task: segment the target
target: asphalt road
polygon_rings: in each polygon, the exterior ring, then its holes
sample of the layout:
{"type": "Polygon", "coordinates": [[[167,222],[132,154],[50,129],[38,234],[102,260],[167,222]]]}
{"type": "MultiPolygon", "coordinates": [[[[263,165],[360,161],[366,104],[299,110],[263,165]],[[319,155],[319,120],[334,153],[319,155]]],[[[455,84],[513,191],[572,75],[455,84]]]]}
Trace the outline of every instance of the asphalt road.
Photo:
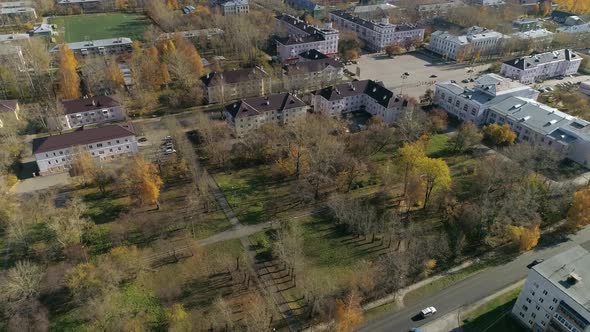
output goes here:
{"type": "Polygon", "coordinates": [[[434,294],[426,298],[413,303],[406,303],[403,309],[389,314],[376,320],[369,322],[359,329],[359,331],[376,331],[399,332],[408,331],[413,327],[418,327],[426,323],[461,307],[466,306],[494,293],[526,277],[528,273],[526,265],[538,258],[549,258],[575,245],[590,241],[590,227],[587,227],[565,241],[557,245],[541,248],[522,254],[515,259],[503,265],[497,266],[486,270],[434,294]],[[435,306],[438,311],[436,315],[423,320],[413,321],[420,310],[429,306],[435,306]]]}

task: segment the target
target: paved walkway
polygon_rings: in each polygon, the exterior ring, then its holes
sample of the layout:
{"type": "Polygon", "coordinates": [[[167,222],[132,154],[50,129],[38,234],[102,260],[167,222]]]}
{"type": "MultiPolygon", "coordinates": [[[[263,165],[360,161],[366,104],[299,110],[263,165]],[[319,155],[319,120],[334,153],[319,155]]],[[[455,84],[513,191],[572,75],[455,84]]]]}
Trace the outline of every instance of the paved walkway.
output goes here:
{"type": "MultiPolygon", "coordinates": [[[[260,282],[259,287],[267,291],[278,310],[287,323],[290,330],[295,331],[300,330],[300,322],[294,315],[286,300],[274,284],[272,274],[266,267],[264,262],[258,261],[256,257],[257,253],[248,236],[248,231],[254,231],[258,225],[254,226],[242,226],[238,218],[212,176],[207,172],[209,186],[212,193],[217,202],[221,207],[230,223],[234,226],[233,235],[239,236],[239,239],[248,256],[250,264],[250,268],[253,275],[257,276],[260,282]]],[[[232,235],[226,234],[226,237],[230,237],[232,235]]],[[[261,224],[260,227],[264,227],[265,224],[261,224]]]]}
{"type": "Polygon", "coordinates": [[[273,228],[272,222],[266,222],[266,223],[244,226],[240,224],[236,225],[231,229],[221,232],[206,238],[198,241],[198,245],[204,246],[224,241],[247,237],[253,234],[269,229],[273,228]]]}

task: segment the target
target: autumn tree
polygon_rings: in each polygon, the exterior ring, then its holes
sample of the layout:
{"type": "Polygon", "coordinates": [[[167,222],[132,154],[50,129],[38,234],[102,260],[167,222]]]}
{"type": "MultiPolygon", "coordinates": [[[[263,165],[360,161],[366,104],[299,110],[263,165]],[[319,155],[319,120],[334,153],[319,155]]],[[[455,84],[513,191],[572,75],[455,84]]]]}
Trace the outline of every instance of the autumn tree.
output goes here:
{"type": "Polygon", "coordinates": [[[28,301],[38,296],[44,272],[40,266],[29,261],[18,261],[13,268],[9,269],[1,280],[2,297],[7,301],[15,303],[28,301]]]}
{"type": "Polygon", "coordinates": [[[158,200],[160,195],[160,188],[163,183],[159,175],[158,175],[156,166],[151,163],[144,160],[141,156],[137,156],[133,160],[130,166],[131,173],[128,174],[130,185],[131,194],[137,201],[140,205],[151,204],[155,204],[159,209],[159,204],[158,200]]]}
{"type": "Polygon", "coordinates": [[[80,177],[84,185],[88,184],[95,171],[97,168],[97,166],[94,159],[88,150],[81,148],[77,148],[73,153],[73,158],[70,172],[74,176],[80,177]]]}
{"type": "Polygon", "coordinates": [[[432,124],[433,129],[437,132],[441,132],[447,129],[448,123],[448,116],[447,112],[442,109],[434,109],[431,113],[430,119],[432,124]]]}
{"type": "Polygon", "coordinates": [[[590,224],[590,188],[584,188],[574,193],[573,201],[568,214],[568,224],[571,228],[576,229],[590,224]]]}
{"type": "Polygon", "coordinates": [[[49,219],[47,223],[48,227],[54,232],[56,240],[62,248],[81,243],[83,231],[87,224],[87,222],[83,216],[87,209],[83,202],[78,198],[74,198],[68,202],[65,208],[59,209],[49,219]]]}
{"type": "Polygon", "coordinates": [[[360,297],[356,292],[352,291],[343,298],[336,300],[335,318],[336,322],[336,331],[341,332],[347,332],[352,331],[362,322],[363,316],[363,312],[362,308],[360,304],[360,297]]]}
{"type": "Polygon", "coordinates": [[[488,125],[483,128],[484,137],[490,141],[493,145],[498,146],[506,146],[514,144],[517,137],[516,132],[512,131],[511,127],[507,124],[499,125],[494,123],[489,125],[488,125]]]}
{"type": "Polygon", "coordinates": [[[512,241],[518,245],[519,251],[524,252],[530,250],[535,247],[538,243],[541,234],[539,224],[534,224],[528,227],[511,225],[507,226],[507,231],[512,241]]]}
{"type": "Polygon", "coordinates": [[[399,55],[405,53],[406,51],[402,46],[396,43],[397,44],[391,44],[385,47],[385,53],[389,56],[391,57],[395,55],[399,55]]]}
{"type": "Polygon", "coordinates": [[[58,56],[58,79],[59,88],[58,92],[61,98],[65,99],[80,98],[80,79],[77,70],[78,63],[72,51],[67,44],[63,44],[59,47],[58,56]]]}
{"type": "Polygon", "coordinates": [[[402,146],[398,151],[399,158],[398,159],[402,169],[403,169],[404,195],[406,194],[407,189],[411,173],[414,173],[417,167],[420,160],[421,159],[426,157],[425,152],[425,146],[426,142],[424,140],[420,140],[413,143],[407,143],[402,146]]]}
{"type": "Polygon", "coordinates": [[[475,125],[471,122],[463,122],[459,127],[457,131],[450,137],[449,142],[452,150],[458,152],[463,152],[468,150],[472,148],[481,142],[483,136],[475,125]]]}
{"type": "Polygon", "coordinates": [[[423,207],[426,208],[432,193],[435,188],[439,189],[446,189],[450,187],[451,183],[451,177],[450,170],[447,164],[443,159],[436,158],[421,157],[417,162],[418,173],[422,175],[425,181],[425,194],[423,207]]]}

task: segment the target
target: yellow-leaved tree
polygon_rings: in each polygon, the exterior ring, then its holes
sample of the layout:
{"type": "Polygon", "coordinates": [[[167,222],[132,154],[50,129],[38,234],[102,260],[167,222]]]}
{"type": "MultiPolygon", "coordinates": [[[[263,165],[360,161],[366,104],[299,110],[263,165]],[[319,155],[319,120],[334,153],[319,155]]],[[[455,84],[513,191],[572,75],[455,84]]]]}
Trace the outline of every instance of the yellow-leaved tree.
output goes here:
{"type": "Polygon", "coordinates": [[[446,189],[450,187],[451,183],[451,176],[450,169],[445,161],[439,158],[434,158],[424,157],[419,159],[417,163],[419,174],[424,178],[425,186],[425,192],[423,208],[426,208],[428,202],[434,189],[446,189]]]}
{"type": "Polygon", "coordinates": [[[514,132],[508,124],[499,125],[494,123],[486,126],[483,129],[484,136],[493,144],[497,146],[506,146],[514,144],[517,137],[516,133],[514,132]]]}
{"type": "Polygon", "coordinates": [[[64,44],[59,47],[58,58],[59,67],[58,72],[58,80],[59,86],[58,93],[60,98],[65,99],[80,98],[80,79],[77,70],[78,63],[72,51],[67,44],[64,44]]]}
{"type": "Polygon", "coordinates": [[[537,222],[529,227],[511,225],[507,226],[507,230],[508,234],[512,241],[518,245],[520,251],[522,252],[530,250],[537,245],[541,235],[540,231],[540,227],[537,222]]]}
{"type": "Polygon", "coordinates": [[[344,332],[353,331],[355,327],[359,325],[362,321],[363,317],[363,312],[362,308],[360,304],[360,299],[357,293],[353,291],[348,294],[344,298],[336,300],[336,311],[335,315],[336,323],[336,331],[340,332],[344,332]]]}
{"type": "Polygon", "coordinates": [[[203,68],[202,59],[200,55],[193,44],[187,39],[178,33],[174,35],[174,44],[177,50],[187,62],[191,64],[192,69],[194,69],[196,76],[199,77],[203,74],[203,68]]]}
{"type": "Polygon", "coordinates": [[[132,172],[129,175],[131,195],[135,198],[139,205],[154,204],[159,208],[159,204],[158,200],[160,195],[160,188],[163,182],[157,172],[155,165],[144,160],[141,156],[137,156],[133,160],[131,167],[132,172]]]}
{"type": "Polygon", "coordinates": [[[574,193],[573,201],[568,213],[568,226],[573,229],[576,229],[590,224],[590,188],[585,188],[574,193]]]}

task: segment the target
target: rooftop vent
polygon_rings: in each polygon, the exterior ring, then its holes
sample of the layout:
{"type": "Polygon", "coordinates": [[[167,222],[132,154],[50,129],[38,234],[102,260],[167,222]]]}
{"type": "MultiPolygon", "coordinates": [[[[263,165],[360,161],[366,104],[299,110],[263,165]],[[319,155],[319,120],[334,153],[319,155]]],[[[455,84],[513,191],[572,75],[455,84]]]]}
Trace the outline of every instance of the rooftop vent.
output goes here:
{"type": "Polygon", "coordinates": [[[531,117],[530,116],[526,116],[524,117],[523,117],[519,120],[522,122],[529,120],[531,117]]]}
{"type": "Polygon", "coordinates": [[[515,109],[519,108],[523,106],[523,104],[517,104],[515,105],[511,108],[515,109]]]}
{"type": "Polygon", "coordinates": [[[552,125],[556,123],[558,121],[554,119],[549,121],[548,120],[547,125],[552,125]]]}

